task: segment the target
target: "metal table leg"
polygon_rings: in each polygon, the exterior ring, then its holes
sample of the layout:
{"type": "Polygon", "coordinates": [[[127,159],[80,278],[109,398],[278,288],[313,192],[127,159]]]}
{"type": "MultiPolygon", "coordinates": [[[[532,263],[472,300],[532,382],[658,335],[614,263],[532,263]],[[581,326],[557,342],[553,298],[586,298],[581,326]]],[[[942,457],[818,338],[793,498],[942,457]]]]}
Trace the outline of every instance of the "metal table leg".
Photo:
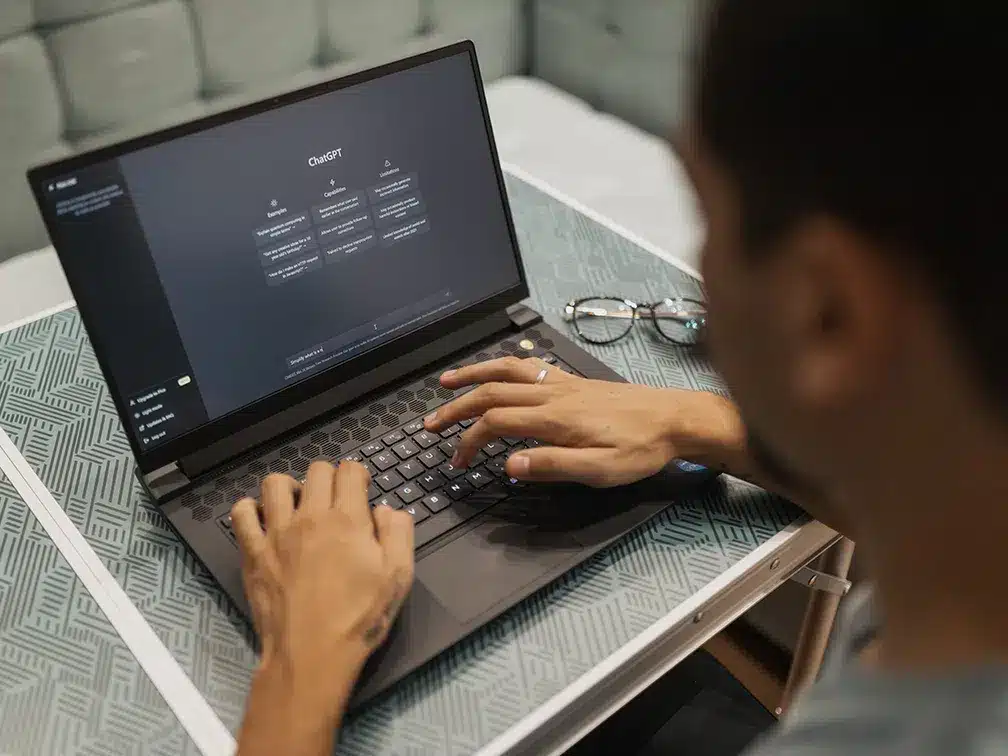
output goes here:
{"type": "Polygon", "coordinates": [[[810,594],[789,674],[779,707],[774,712],[779,716],[783,714],[797,695],[815,680],[819,672],[830,636],[840,600],[850,586],[846,579],[854,551],[855,543],[847,538],[843,538],[819,557],[814,568],[803,568],[793,577],[811,588],[810,594]]]}

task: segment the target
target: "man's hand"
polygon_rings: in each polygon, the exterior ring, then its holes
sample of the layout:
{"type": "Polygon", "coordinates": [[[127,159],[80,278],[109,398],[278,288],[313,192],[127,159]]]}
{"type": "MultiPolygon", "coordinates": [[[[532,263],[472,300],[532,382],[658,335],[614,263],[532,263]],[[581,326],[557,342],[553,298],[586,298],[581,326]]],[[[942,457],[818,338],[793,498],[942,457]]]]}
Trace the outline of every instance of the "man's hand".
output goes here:
{"type": "Polygon", "coordinates": [[[744,429],[734,405],[723,397],[710,393],[590,380],[573,376],[538,359],[508,357],[450,371],[441,377],[442,385],[455,389],[476,384],[476,388],[445,406],[424,421],[428,429],[437,432],[465,419],[480,418],[462,435],[453,464],[465,467],[483,444],[500,437],[531,437],[547,445],[511,455],[505,468],[512,477],[532,481],[573,481],[599,487],[627,484],[655,474],[676,457],[718,467],[727,466],[744,446],[744,429]],[[540,384],[534,383],[543,369],[548,371],[540,384]]]}
{"type": "Polygon", "coordinates": [[[413,525],[411,515],[380,506],[372,512],[367,499],[368,473],[361,465],[345,462],[336,469],[327,462],[314,462],[309,469],[303,486],[288,476],[272,475],[263,481],[261,501],[242,499],[232,509],[232,524],[242,551],[243,580],[261,645],[261,655],[239,740],[239,754],[331,754],[334,734],[355,681],[369,654],[383,641],[413,579],[413,525]]]}

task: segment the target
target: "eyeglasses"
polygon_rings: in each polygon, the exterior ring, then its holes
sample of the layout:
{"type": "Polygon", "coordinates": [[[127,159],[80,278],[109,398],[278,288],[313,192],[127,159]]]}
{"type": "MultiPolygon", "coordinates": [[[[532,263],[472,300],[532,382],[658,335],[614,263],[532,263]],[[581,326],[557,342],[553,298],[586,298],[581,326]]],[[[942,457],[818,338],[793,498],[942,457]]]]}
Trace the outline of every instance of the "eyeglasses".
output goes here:
{"type": "Polygon", "coordinates": [[[707,321],[707,308],[703,302],[685,298],[670,298],[651,304],[640,304],[628,299],[616,297],[589,297],[568,302],[564,310],[564,319],[572,324],[578,336],[586,341],[596,344],[606,344],[619,340],[628,334],[637,320],[649,317],[660,335],[671,342],[685,346],[696,345],[704,340],[707,321]]]}

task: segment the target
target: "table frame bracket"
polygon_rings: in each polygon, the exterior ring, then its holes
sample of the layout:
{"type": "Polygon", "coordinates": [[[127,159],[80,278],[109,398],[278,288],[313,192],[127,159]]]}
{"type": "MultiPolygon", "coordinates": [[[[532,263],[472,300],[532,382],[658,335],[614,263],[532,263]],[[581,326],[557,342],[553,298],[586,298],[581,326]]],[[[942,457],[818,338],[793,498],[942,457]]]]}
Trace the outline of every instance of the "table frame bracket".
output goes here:
{"type": "Polygon", "coordinates": [[[849,580],[814,569],[808,566],[804,566],[797,571],[789,579],[814,590],[826,592],[836,596],[845,596],[853,585],[849,580]]]}

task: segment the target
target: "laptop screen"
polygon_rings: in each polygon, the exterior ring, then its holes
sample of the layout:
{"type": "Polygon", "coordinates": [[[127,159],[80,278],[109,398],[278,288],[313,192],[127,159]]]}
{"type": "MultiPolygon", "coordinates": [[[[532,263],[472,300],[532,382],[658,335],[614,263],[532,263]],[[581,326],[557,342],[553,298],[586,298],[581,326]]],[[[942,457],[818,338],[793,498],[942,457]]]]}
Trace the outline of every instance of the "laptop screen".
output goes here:
{"type": "Polygon", "coordinates": [[[520,274],[472,62],[465,51],[77,168],[36,188],[46,207],[50,229],[93,340],[100,342],[104,368],[131,422],[128,429],[143,452],[401,336],[520,284],[520,274]]]}

